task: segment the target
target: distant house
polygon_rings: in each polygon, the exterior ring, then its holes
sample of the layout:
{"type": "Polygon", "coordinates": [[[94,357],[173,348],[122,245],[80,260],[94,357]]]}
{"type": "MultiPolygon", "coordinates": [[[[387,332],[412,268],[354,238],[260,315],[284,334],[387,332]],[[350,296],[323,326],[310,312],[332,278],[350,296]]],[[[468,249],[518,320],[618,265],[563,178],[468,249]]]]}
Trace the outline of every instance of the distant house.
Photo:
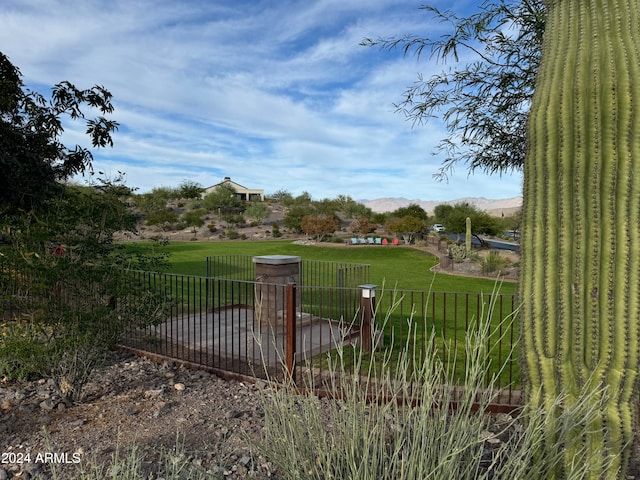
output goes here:
{"type": "Polygon", "coordinates": [[[206,195],[214,190],[218,187],[224,185],[228,185],[234,188],[237,193],[240,200],[247,201],[252,201],[257,200],[264,201],[264,189],[250,189],[233,181],[232,181],[230,177],[225,177],[223,181],[210,187],[206,188],[203,195],[206,195]]]}

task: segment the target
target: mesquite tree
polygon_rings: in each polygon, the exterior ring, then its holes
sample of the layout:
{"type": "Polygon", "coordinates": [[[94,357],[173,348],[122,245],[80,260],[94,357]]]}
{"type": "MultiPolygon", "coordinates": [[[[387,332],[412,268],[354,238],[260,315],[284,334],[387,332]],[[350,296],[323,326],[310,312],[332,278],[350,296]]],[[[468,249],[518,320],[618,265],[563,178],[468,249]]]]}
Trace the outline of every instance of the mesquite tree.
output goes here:
{"type": "Polygon", "coordinates": [[[525,165],[521,277],[523,346],[530,407],[547,408],[552,416],[558,413],[556,397],[566,394],[562,408],[578,401],[582,391],[592,391],[594,406],[601,402],[599,419],[587,428],[591,433],[578,438],[573,426],[549,430],[566,445],[565,471],[557,475],[566,475],[579,449],[594,466],[591,478],[624,478],[632,443],[640,344],[640,182],[636,176],[640,169],[640,6],[637,0],[546,0],[547,18],[541,64],[530,115],[528,156],[525,165]],[[597,393],[602,384],[607,391],[597,393]]]}

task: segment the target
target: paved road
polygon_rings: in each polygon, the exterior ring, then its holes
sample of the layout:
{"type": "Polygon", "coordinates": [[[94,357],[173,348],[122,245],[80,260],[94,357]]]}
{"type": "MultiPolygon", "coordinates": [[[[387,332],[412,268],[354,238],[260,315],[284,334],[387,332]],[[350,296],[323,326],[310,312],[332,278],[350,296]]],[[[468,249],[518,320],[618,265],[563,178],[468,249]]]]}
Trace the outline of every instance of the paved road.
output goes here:
{"type": "MultiPolygon", "coordinates": [[[[489,239],[483,238],[484,242],[489,245],[490,248],[498,250],[507,250],[517,252],[519,252],[519,244],[516,242],[506,241],[493,239],[489,239]]],[[[457,241],[459,237],[455,234],[445,234],[450,238],[455,241],[457,241]]],[[[473,236],[472,239],[472,244],[478,246],[480,243],[477,237],[473,236]]]]}

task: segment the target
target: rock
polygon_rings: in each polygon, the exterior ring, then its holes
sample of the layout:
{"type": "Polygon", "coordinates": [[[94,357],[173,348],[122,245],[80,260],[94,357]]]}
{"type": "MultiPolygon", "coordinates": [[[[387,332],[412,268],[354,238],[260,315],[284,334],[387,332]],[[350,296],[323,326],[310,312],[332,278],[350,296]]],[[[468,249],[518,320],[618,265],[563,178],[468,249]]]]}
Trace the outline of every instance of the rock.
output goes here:
{"type": "Polygon", "coordinates": [[[71,422],[69,422],[69,426],[72,427],[77,427],[82,426],[85,422],[85,420],[83,419],[79,419],[71,422]]]}
{"type": "Polygon", "coordinates": [[[6,480],[8,479],[8,475],[6,471],[2,468],[0,468],[0,480],[6,480]]]}
{"type": "Polygon", "coordinates": [[[47,415],[43,415],[38,418],[38,423],[41,425],[48,425],[52,422],[52,418],[47,415]]]}
{"type": "Polygon", "coordinates": [[[144,393],[144,398],[152,398],[160,396],[163,392],[163,389],[158,389],[154,390],[146,390],[144,393]]]}
{"type": "Polygon", "coordinates": [[[23,472],[27,473],[30,476],[27,478],[32,478],[37,476],[41,471],[43,466],[39,463],[32,462],[34,463],[28,463],[24,464],[23,472]]]}
{"type": "Polygon", "coordinates": [[[243,414],[244,413],[236,410],[228,410],[225,415],[225,418],[229,419],[240,418],[243,414]]]}
{"type": "Polygon", "coordinates": [[[174,389],[178,391],[184,391],[185,387],[185,385],[181,383],[177,383],[174,385],[174,389]]]}
{"type": "Polygon", "coordinates": [[[53,410],[55,407],[54,403],[50,400],[43,400],[43,401],[39,403],[40,408],[44,410],[53,410]]]}

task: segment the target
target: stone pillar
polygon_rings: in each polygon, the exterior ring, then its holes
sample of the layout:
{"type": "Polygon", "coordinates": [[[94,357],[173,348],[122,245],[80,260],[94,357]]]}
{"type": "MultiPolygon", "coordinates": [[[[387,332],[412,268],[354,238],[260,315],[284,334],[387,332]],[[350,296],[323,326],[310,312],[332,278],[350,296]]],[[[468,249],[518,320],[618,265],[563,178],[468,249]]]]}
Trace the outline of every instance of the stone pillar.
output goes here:
{"type": "MultiPolygon", "coordinates": [[[[283,326],[285,321],[285,310],[286,306],[285,289],[281,287],[289,283],[300,285],[300,270],[301,258],[297,256],[274,255],[252,257],[256,267],[255,314],[255,319],[259,321],[261,326],[283,326]]],[[[296,299],[296,305],[299,305],[299,299],[296,299]]]]}

